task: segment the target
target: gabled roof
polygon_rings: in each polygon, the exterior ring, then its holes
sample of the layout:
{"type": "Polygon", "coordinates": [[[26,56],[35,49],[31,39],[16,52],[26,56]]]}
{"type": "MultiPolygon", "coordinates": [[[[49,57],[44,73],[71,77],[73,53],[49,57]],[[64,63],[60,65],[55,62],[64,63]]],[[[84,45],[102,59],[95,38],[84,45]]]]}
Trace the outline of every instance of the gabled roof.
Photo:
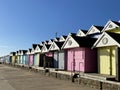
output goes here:
{"type": "Polygon", "coordinates": [[[35,50],[38,44],[32,44],[32,49],[31,54],[34,54],[35,52],[35,50]]]}
{"type": "Polygon", "coordinates": [[[54,39],[50,39],[48,43],[48,44],[52,44],[53,40],[54,39]]]}
{"type": "Polygon", "coordinates": [[[66,40],[67,36],[63,35],[59,38],[59,42],[62,42],[66,40]]]}
{"type": "Polygon", "coordinates": [[[49,49],[50,51],[59,50],[60,50],[63,44],[64,44],[64,40],[63,42],[55,42],[54,40],[53,45],[52,43],[49,49]]]}
{"type": "Polygon", "coordinates": [[[41,50],[43,46],[38,44],[36,47],[34,52],[36,53],[41,52],[41,50]]]}
{"type": "Polygon", "coordinates": [[[87,35],[96,33],[100,33],[104,27],[103,26],[93,25],[92,25],[86,34],[87,35]]]}
{"type": "Polygon", "coordinates": [[[41,50],[42,53],[48,52],[50,47],[50,45],[48,44],[44,44],[41,50]]]}
{"type": "Polygon", "coordinates": [[[120,47],[120,34],[113,33],[109,32],[103,32],[101,36],[101,37],[98,38],[98,39],[94,44],[92,48],[99,47],[113,46],[117,46],[120,47]]]}
{"type": "Polygon", "coordinates": [[[79,29],[77,33],[76,32],[76,36],[86,36],[87,30],[85,30],[79,29]]]}
{"type": "Polygon", "coordinates": [[[31,54],[32,49],[30,48],[27,50],[27,54],[31,54]]]}
{"type": "Polygon", "coordinates": [[[109,20],[104,27],[102,31],[103,32],[108,30],[112,30],[112,29],[120,27],[120,23],[115,21],[109,20]]]}
{"type": "Polygon", "coordinates": [[[62,49],[72,48],[79,47],[92,47],[93,43],[94,44],[96,40],[95,38],[83,37],[79,37],[75,35],[71,35],[73,36],[68,36],[62,47],[62,49]]]}
{"type": "Polygon", "coordinates": [[[86,37],[82,37],[72,36],[75,41],[80,45],[78,46],[85,47],[91,47],[97,39],[93,38],[86,37]]]}

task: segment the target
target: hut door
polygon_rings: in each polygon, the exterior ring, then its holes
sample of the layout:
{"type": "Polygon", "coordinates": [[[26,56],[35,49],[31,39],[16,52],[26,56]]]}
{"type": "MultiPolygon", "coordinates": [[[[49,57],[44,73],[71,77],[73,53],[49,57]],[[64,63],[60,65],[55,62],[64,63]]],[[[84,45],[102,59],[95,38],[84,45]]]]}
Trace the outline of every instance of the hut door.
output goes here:
{"type": "Polygon", "coordinates": [[[59,66],[58,64],[59,69],[64,69],[64,51],[60,51],[59,54],[59,60],[58,58],[59,62],[59,66]]]}
{"type": "Polygon", "coordinates": [[[107,48],[100,48],[99,51],[99,53],[98,57],[99,55],[100,68],[100,74],[109,74],[110,76],[110,57],[109,53],[110,55],[110,50],[107,48]]]}
{"type": "Polygon", "coordinates": [[[58,68],[58,52],[54,52],[54,68],[58,68]]]}

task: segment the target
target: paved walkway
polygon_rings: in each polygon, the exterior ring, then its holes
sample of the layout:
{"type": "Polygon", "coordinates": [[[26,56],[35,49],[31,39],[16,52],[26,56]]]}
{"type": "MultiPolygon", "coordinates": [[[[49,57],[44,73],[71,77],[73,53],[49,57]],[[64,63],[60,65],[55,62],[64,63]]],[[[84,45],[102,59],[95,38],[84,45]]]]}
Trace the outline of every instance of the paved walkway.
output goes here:
{"type": "Polygon", "coordinates": [[[15,68],[8,66],[0,64],[0,90],[98,90],[96,89],[91,88],[87,87],[86,87],[71,83],[70,81],[60,80],[54,78],[41,75],[38,73],[30,72],[26,70],[23,70],[19,68],[15,68]]]}

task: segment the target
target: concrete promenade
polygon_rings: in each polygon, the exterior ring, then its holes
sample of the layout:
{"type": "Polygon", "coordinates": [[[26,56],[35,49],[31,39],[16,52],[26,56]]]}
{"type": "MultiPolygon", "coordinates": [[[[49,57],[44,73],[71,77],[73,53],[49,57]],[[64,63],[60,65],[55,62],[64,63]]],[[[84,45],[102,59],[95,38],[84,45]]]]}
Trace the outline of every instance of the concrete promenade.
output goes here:
{"type": "Polygon", "coordinates": [[[54,78],[45,76],[38,73],[27,71],[29,70],[24,70],[22,69],[9,66],[0,64],[0,90],[98,90],[96,89],[95,89],[88,87],[83,86],[75,84],[69,81],[61,80],[54,78]]]}

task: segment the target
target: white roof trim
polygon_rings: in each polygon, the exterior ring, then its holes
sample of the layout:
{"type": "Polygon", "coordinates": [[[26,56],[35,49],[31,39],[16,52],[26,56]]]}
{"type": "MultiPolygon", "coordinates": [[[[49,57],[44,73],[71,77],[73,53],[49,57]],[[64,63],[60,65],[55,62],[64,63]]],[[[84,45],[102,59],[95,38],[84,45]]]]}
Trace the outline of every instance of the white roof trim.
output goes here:
{"type": "Polygon", "coordinates": [[[37,53],[41,52],[41,51],[38,45],[37,45],[34,52],[37,53]]]}
{"type": "Polygon", "coordinates": [[[104,27],[102,31],[103,32],[109,30],[111,30],[117,27],[119,27],[119,26],[115,24],[115,23],[110,20],[109,20],[104,27]],[[112,23],[113,27],[109,28],[109,24],[110,26],[112,23]]]}
{"type": "Polygon", "coordinates": [[[49,51],[46,46],[47,45],[43,45],[42,50],[41,48],[41,53],[49,52],[49,51]]]}
{"type": "Polygon", "coordinates": [[[68,36],[62,47],[62,49],[72,48],[79,47],[79,44],[71,37],[73,36],[68,35],[68,36]]]}
{"type": "Polygon", "coordinates": [[[116,46],[120,47],[120,44],[110,36],[105,32],[101,35],[102,36],[98,38],[98,39],[94,44],[92,48],[99,47],[112,46],[118,45],[116,46]],[[107,41],[105,41],[106,43],[104,45],[103,40],[105,39],[107,38],[107,41]]]}
{"type": "Polygon", "coordinates": [[[76,32],[76,36],[86,36],[86,35],[83,31],[79,29],[77,33],[76,32]]]}
{"type": "Polygon", "coordinates": [[[55,50],[59,50],[59,48],[55,42],[53,42],[53,45],[52,43],[49,49],[50,51],[55,50]]]}
{"type": "Polygon", "coordinates": [[[65,39],[62,35],[59,40],[59,42],[65,41],[65,39]]]}
{"type": "Polygon", "coordinates": [[[93,25],[92,25],[86,34],[87,35],[96,33],[100,33],[100,30],[98,29],[93,25]]]}

